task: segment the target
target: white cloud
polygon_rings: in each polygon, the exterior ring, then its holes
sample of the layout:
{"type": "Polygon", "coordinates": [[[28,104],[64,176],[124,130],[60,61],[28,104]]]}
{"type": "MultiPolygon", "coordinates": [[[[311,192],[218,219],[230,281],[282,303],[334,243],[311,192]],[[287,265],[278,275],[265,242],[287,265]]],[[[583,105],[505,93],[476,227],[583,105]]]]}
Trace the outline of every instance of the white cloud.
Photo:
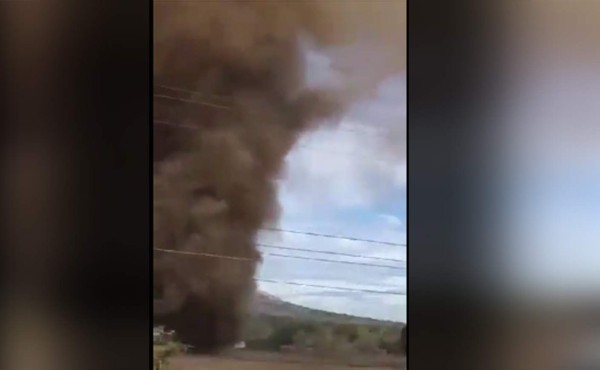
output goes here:
{"type": "Polygon", "coordinates": [[[282,182],[282,195],[291,199],[297,203],[316,205],[324,203],[332,207],[342,207],[346,208],[376,206],[378,202],[386,202],[395,190],[406,187],[406,162],[405,158],[406,134],[405,82],[403,77],[396,77],[383,84],[379,95],[373,100],[356,105],[338,126],[326,126],[305,135],[288,157],[286,175],[282,182]]]}
{"type": "MultiPolygon", "coordinates": [[[[288,157],[285,177],[280,180],[279,195],[283,213],[279,224],[282,229],[305,231],[400,243],[406,243],[405,215],[389,211],[389,207],[399,210],[405,196],[406,180],[405,145],[405,87],[403,78],[397,78],[387,85],[376,100],[360,105],[353,109],[338,127],[326,127],[306,135],[288,157]]],[[[279,250],[279,253],[322,258],[390,265],[399,269],[298,260],[265,255],[259,274],[259,278],[308,284],[343,287],[354,289],[402,291],[406,288],[405,263],[359,259],[346,257],[279,250]]],[[[261,289],[297,304],[331,311],[378,318],[404,321],[406,317],[405,296],[361,293],[269,283],[258,283],[261,289]]],[[[406,260],[406,248],[364,242],[287,233],[264,232],[259,237],[260,242],[289,247],[356,254],[366,256],[406,260]]],[[[314,64],[325,63],[315,56],[314,64]]]]}
{"type": "Polygon", "coordinates": [[[400,218],[394,215],[384,214],[378,216],[387,223],[392,226],[399,227],[403,225],[402,219],[401,221],[400,218]]]}

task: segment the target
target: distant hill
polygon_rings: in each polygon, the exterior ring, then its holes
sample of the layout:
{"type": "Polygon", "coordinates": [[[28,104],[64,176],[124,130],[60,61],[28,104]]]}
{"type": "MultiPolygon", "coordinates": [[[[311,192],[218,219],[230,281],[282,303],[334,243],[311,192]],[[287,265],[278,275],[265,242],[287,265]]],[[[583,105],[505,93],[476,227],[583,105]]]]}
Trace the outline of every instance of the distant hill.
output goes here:
{"type": "Polygon", "coordinates": [[[252,314],[256,316],[263,316],[286,317],[300,320],[315,321],[321,321],[335,323],[368,325],[389,326],[403,325],[402,323],[355,316],[330,312],[306,307],[288,302],[267,293],[258,291],[255,296],[255,299],[252,306],[252,314]]]}

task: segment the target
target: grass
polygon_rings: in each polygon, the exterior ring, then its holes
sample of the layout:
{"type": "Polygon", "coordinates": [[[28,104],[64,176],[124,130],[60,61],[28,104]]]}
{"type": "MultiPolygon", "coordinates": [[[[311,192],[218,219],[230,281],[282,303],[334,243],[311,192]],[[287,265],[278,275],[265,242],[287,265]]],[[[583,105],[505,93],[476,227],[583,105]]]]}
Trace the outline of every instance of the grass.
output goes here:
{"type": "Polygon", "coordinates": [[[187,355],[185,346],[175,342],[155,343],[153,347],[154,362],[153,370],[194,370],[198,369],[209,370],[302,370],[310,369],[315,370],[346,370],[359,368],[377,370],[404,369],[404,361],[401,357],[389,356],[352,356],[343,358],[337,357],[318,357],[305,354],[291,353],[262,352],[249,350],[238,350],[226,351],[218,357],[210,356],[187,355]]]}
{"type": "Polygon", "coordinates": [[[184,353],[184,348],[178,343],[171,342],[164,344],[155,344],[153,347],[153,370],[163,370],[167,369],[167,367],[172,357],[184,353]]]}
{"type": "MultiPolygon", "coordinates": [[[[305,370],[309,369],[314,370],[348,370],[357,368],[345,365],[339,365],[311,363],[307,367],[307,363],[292,363],[265,361],[251,361],[223,358],[192,356],[174,358],[170,363],[169,370],[195,370],[199,369],[208,370],[305,370]]],[[[384,370],[395,369],[390,367],[370,367],[367,369],[376,370],[384,370]]]]}

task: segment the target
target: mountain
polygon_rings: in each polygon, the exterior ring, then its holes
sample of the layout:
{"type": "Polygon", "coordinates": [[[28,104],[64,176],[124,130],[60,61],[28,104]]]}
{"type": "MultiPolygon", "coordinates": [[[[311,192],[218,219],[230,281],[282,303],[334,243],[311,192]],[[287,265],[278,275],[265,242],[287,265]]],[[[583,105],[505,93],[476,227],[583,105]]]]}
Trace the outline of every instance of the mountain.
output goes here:
{"type": "Polygon", "coordinates": [[[300,320],[317,321],[322,321],[338,323],[359,324],[388,326],[391,325],[398,325],[399,323],[390,321],[378,320],[370,318],[360,317],[314,309],[287,302],[277,297],[264,292],[257,292],[251,309],[254,316],[262,316],[287,317],[300,320]]]}

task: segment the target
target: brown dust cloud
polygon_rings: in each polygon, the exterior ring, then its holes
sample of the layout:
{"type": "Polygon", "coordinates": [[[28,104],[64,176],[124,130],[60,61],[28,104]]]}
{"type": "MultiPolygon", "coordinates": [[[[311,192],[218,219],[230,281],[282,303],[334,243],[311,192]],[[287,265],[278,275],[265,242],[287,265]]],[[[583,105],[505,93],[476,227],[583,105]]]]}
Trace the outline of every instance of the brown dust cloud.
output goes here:
{"type": "Polygon", "coordinates": [[[192,1],[154,0],[154,150],[154,246],[154,268],[155,286],[154,321],[176,331],[181,340],[202,352],[213,352],[230,345],[238,339],[248,305],[255,292],[254,276],[261,257],[255,243],[259,228],[277,223],[279,212],[275,181],[284,174],[284,159],[301,135],[327,122],[336,122],[352,103],[367,98],[384,79],[403,70],[405,62],[405,2],[400,0],[256,1],[192,1]],[[315,49],[331,51],[332,67],[338,77],[338,83],[315,88],[304,83],[307,65],[303,40],[309,40],[315,49]],[[200,253],[205,256],[167,252],[163,250],[200,253]],[[227,260],[213,255],[234,257],[227,260]]]}

